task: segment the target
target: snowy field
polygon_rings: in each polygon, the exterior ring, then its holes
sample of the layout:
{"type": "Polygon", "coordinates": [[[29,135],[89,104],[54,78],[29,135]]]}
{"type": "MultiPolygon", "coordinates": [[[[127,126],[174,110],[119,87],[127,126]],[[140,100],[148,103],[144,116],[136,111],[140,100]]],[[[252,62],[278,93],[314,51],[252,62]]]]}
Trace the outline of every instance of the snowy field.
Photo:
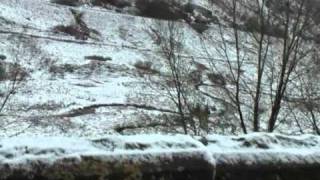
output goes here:
{"type": "Polygon", "coordinates": [[[67,25],[74,22],[73,17],[68,7],[58,5],[42,0],[23,1],[3,0],[0,4],[1,31],[0,35],[2,40],[0,45],[1,53],[7,56],[6,62],[17,62],[23,67],[30,71],[26,81],[22,82],[17,92],[9,102],[2,122],[5,129],[1,131],[2,135],[14,135],[21,132],[29,134],[59,134],[71,130],[67,135],[79,135],[92,137],[108,133],[114,133],[111,127],[129,121],[135,121],[135,109],[116,107],[97,109],[95,113],[91,113],[87,116],[77,116],[72,118],[60,116],[72,110],[96,104],[127,104],[129,94],[134,94],[142,82],[133,66],[136,61],[146,59],[145,55],[141,53],[139,49],[151,51],[152,45],[150,38],[141,32],[145,30],[144,22],[149,20],[132,16],[118,14],[97,8],[80,7],[79,11],[85,12],[85,20],[90,27],[98,31],[101,35],[98,40],[90,39],[86,41],[77,40],[73,37],[65,34],[53,33],[52,28],[57,25],[67,25]],[[99,56],[106,57],[111,61],[101,62],[84,58],[87,56],[99,56]],[[58,69],[65,66],[75,69],[68,72],[58,69]],[[139,47],[138,51],[131,47],[139,47]],[[66,130],[62,130],[59,126],[66,128],[66,130]],[[122,35],[119,35],[121,29],[122,35]],[[12,123],[14,121],[20,123],[12,123]]]}
{"type": "MultiPolygon", "coordinates": [[[[182,158],[201,159],[210,166],[241,166],[245,167],[307,165],[320,165],[320,137],[311,135],[291,136],[276,134],[258,133],[236,136],[240,131],[230,110],[221,108],[219,103],[227,96],[210,84],[209,76],[210,68],[216,69],[222,73],[228,71],[223,55],[216,51],[207,52],[204,45],[214,50],[209,39],[201,39],[195,30],[185,23],[179,22],[185,35],[185,48],[179,55],[191,61],[198,68],[202,68],[200,76],[202,85],[200,88],[193,84],[191,89],[214,95],[222,99],[214,100],[206,98],[192,99],[207,105],[211,112],[209,119],[212,126],[210,132],[225,134],[236,134],[230,136],[199,134],[203,136],[179,135],[182,131],[181,127],[165,127],[170,129],[153,128],[173,117],[177,112],[174,103],[163,93],[164,89],[155,89],[146,82],[147,78],[136,65],[140,62],[153,62],[152,66],[164,70],[163,59],[159,54],[159,48],[154,36],[150,36],[150,29],[164,21],[147,18],[100,7],[88,5],[73,7],[52,3],[48,0],[0,0],[0,63],[8,69],[16,63],[25,73],[25,79],[18,82],[17,87],[12,93],[0,115],[0,168],[23,169],[32,170],[33,165],[50,165],[72,159],[79,163],[89,157],[96,157],[113,161],[144,162],[158,163],[163,158],[169,162],[182,158]],[[63,27],[75,24],[77,20],[74,11],[83,13],[82,20],[94,33],[83,39],[56,31],[57,27],[63,27]],[[214,66],[207,61],[209,56],[215,58],[214,66]],[[137,133],[141,135],[119,135],[137,133]],[[148,129],[143,126],[153,127],[148,129]],[[223,122],[219,118],[223,116],[223,122]],[[178,134],[169,135],[174,132],[178,134]],[[164,134],[154,134],[159,132],[164,134]]],[[[302,127],[294,120],[284,121],[289,117],[289,110],[286,105],[280,114],[281,126],[276,132],[291,134],[300,134],[299,128],[305,130],[305,134],[313,130],[309,123],[302,127]]],[[[254,60],[250,55],[245,60],[244,73],[249,83],[255,80],[254,60]]],[[[12,88],[10,79],[1,79],[0,88],[0,100],[3,101],[6,94],[12,88]]],[[[206,35],[219,42],[219,27],[211,23],[206,35]]],[[[228,28],[223,27],[225,39],[232,41],[232,31],[228,28]]],[[[192,1],[204,7],[209,6],[201,0],[192,1]]],[[[217,14],[221,13],[221,9],[213,6],[213,11],[217,14]]],[[[231,59],[235,57],[235,53],[230,50],[229,54],[231,59]]],[[[297,119],[304,117],[303,112],[299,112],[297,119]]],[[[261,118],[268,115],[266,111],[262,113],[261,118]]],[[[267,107],[270,102],[262,100],[267,107]]],[[[247,100],[244,96],[243,101],[248,104],[247,100]]],[[[5,175],[0,172],[0,179],[5,175]]],[[[296,89],[290,90],[294,95],[296,89]]],[[[278,46],[275,39],[274,46],[278,46]]]]}
{"type": "MultiPolygon", "coordinates": [[[[5,63],[17,63],[28,72],[26,79],[19,83],[19,87],[4,108],[1,135],[5,136],[14,136],[22,134],[57,135],[95,137],[103,135],[116,133],[115,128],[122,125],[131,124],[140,121],[142,116],[160,118],[158,110],[152,111],[135,107],[145,105],[157,107],[159,102],[164,107],[171,108],[166,98],[156,95],[150,88],[145,85],[145,80],[134,66],[136,62],[147,61],[153,58],[155,64],[161,67],[161,58],[157,55],[158,51],[157,46],[147,32],[158,20],[117,13],[111,10],[88,6],[72,7],[80,12],[84,13],[83,18],[87,26],[100,33],[97,37],[81,40],[67,34],[54,32],[54,26],[75,24],[75,20],[70,10],[70,7],[52,3],[48,0],[25,0],[21,1],[3,0],[0,4],[0,35],[3,40],[0,44],[0,54],[6,55],[5,63]],[[70,115],[70,113],[93,106],[98,106],[84,113],[70,115]],[[89,57],[104,57],[106,61],[100,61],[89,57]]],[[[196,32],[186,25],[182,25],[187,36],[186,41],[188,54],[183,55],[192,57],[196,56],[206,57],[196,32]]],[[[4,82],[1,87],[5,90],[10,88],[9,82],[4,82]]]]}

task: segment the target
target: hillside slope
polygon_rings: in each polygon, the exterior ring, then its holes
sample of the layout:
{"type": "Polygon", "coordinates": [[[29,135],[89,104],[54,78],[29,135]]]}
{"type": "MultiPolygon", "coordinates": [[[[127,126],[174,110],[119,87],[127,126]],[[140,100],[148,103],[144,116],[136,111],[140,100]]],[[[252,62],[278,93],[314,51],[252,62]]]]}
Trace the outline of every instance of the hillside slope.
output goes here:
{"type": "MultiPolygon", "coordinates": [[[[157,115],[157,111],[144,110],[145,108],[140,108],[134,105],[145,105],[144,101],[130,101],[130,95],[142,91],[144,79],[139,74],[134,66],[137,61],[145,61],[151,58],[158,58],[156,47],[146,31],[153,24],[155,20],[119,13],[99,7],[84,6],[72,7],[41,0],[29,0],[19,1],[5,0],[0,2],[0,18],[1,54],[7,58],[3,62],[8,64],[17,62],[27,73],[26,79],[20,83],[18,88],[6,106],[3,124],[5,130],[0,132],[4,135],[13,135],[17,133],[38,133],[53,134],[66,133],[72,135],[91,136],[114,132],[112,128],[119,124],[135,121],[146,112],[157,115]],[[67,26],[75,23],[75,19],[70,8],[83,14],[83,19],[89,28],[93,29],[97,32],[94,36],[83,40],[67,34],[55,31],[56,26],[67,26]],[[79,112],[77,109],[86,107],[101,104],[101,108],[93,108],[79,112]]],[[[190,38],[186,40],[192,43],[197,41],[196,33],[187,27],[190,38]]],[[[199,53],[200,47],[189,46],[189,50],[199,53]]],[[[4,90],[10,87],[9,83],[3,82],[4,90]]]]}
{"type": "MultiPolygon", "coordinates": [[[[183,1],[179,4],[141,4],[142,0],[128,1],[42,0],[1,0],[0,5],[0,24],[1,94],[1,102],[7,102],[5,108],[0,110],[2,128],[0,132],[1,136],[12,136],[24,134],[83,136],[95,137],[110,133],[151,132],[157,131],[166,132],[183,132],[177,123],[168,124],[168,121],[176,121],[179,114],[175,100],[170,97],[175,81],[170,79],[157,30],[167,25],[167,20],[174,20],[181,31],[181,51],[177,57],[185,59],[182,64],[186,87],[192,106],[183,107],[194,113],[204,107],[207,118],[203,125],[200,121],[203,112],[197,113],[199,121],[196,125],[206,132],[198,132],[193,134],[204,134],[208,132],[234,134],[240,132],[237,110],[233,105],[233,95],[228,94],[236,89],[233,74],[237,56],[230,21],[230,15],[223,2],[217,0],[211,5],[201,0],[183,1]],[[165,87],[161,86],[159,80],[164,81],[165,87]],[[18,80],[13,77],[18,74],[18,80]],[[69,4],[64,2],[77,2],[69,4]]],[[[279,117],[279,132],[292,133],[301,133],[301,128],[309,132],[314,131],[309,119],[310,115],[306,110],[299,87],[301,83],[296,80],[300,72],[293,72],[294,79],[290,80],[279,117]]],[[[256,77],[257,57],[253,41],[255,32],[245,31],[240,27],[241,48],[245,49],[243,57],[243,64],[239,72],[242,77],[243,89],[240,89],[243,112],[246,117],[247,126],[251,127],[252,108],[256,77]]],[[[262,79],[262,91],[261,105],[259,111],[262,122],[269,116],[277,81],[273,73],[279,71],[276,66],[281,58],[281,37],[271,36],[270,64],[266,65],[275,71],[266,70],[262,79]]],[[[313,40],[304,40],[305,46],[316,50],[313,40]]],[[[311,67],[310,72],[316,71],[318,67],[312,64],[297,70],[304,70],[311,67]]],[[[243,26],[252,11],[248,10],[247,16],[239,23],[243,26]]],[[[266,130],[265,124],[260,129],[266,130]]],[[[313,102],[316,106],[318,100],[313,102]]]]}

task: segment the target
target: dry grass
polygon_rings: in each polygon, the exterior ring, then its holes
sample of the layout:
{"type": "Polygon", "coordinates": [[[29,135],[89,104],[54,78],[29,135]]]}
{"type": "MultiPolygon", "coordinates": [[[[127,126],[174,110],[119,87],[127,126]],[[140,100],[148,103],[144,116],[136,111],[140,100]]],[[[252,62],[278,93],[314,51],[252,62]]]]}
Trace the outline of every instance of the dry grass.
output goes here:
{"type": "Polygon", "coordinates": [[[88,60],[100,61],[105,62],[106,61],[110,61],[113,59],[110,57],[106,57],[95,55],[91,55],[93,56],[85,56],[85,59],[88,60]]]}
{"type": "Polygon", "coordinates": [[[212,83],[215,85],[224,86],[226,85],[226,80],[224,76],[220,74],[212,73],[208,73],[207,76],[208,78],[211,82],[212,83]]]}
{"type": "Polygon", "coordinates": [[[80,1],[78,0],[52,0],[49,2],[63,5],[72,6],[77,6],[81,5],[80,1]]]}
{"type": "Polygon", "coordinates": [[[63,33],[67,34],[71,36],[73,36],[77,39],[82,40],[87,40],[90,36],[90,32],[88,30],[84,30],[84,29],[77,25],[70,25],[66,26],[62,25],[58,25],[53,28],[53,32],[58,33],[63,33]]]}
{"type": "Polygon", "coordinates": [[[25,69],[18,64],[9,63],[5,62],[1,62],[0,65],[0,81],[10,80],[13,81],[13,80],[22,81],[28,76],[29,76],[29,74],[26,69],[25,69]]]}
{"type": "Polygon", "coordinates": [[[152,66],[153,66],[153,63],[149,61],[137,61],[134,65],[134,66],[138,71],[139,73],[144,74],[155,74],[159,73],[159,71],[154,69],[152,66]]]}
{"type": "Polygon", "coordinates": [[[105,6],[110,5],[115,6],[119,8],[123,8],[126,7],[131,6],[131,4],[130,0],[93,0],[92,3],[93,5],[105,7],[105,6]]]}

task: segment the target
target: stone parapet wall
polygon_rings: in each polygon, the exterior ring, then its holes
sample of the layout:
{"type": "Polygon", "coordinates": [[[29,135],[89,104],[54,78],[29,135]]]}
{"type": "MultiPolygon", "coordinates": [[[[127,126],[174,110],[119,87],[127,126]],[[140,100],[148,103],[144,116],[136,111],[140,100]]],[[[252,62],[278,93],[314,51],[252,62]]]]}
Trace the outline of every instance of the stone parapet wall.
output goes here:
{"type": "Polygon", "coordinates": [[[202,138],[179,135],[146,135],[124,136],[110,136],[98,139],[63,138],[59,137],[43,138],[14,138],[0,139],[0,179],[7,180],[320,180],[320,138],[316,136],[309,136],[293,137],[269,134],[255,134],[243,136],[220,136],[214,135],[202,138]]]}

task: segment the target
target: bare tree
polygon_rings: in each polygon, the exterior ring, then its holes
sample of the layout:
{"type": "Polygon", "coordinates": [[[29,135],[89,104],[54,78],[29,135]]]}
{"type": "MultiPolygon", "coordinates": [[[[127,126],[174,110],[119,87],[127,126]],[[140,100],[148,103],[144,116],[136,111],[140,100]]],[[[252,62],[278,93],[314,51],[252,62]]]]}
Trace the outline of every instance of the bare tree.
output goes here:
{"type": "Polygon", "coordinates": [[[148,77],[151,84],[152,88],[157,88],[158,93],[168,98],[173,105],[177,112],[178,116],[174,121],[182,128],[185,134],[193,134],[198,135],[203,131],[208,132],[208,120],[210,112],[209,107],[201,101],[201,97],[196,88],[197,84],[201,83],[202,74],[194,68],[194,60],[186,57],[183,55],[184,51],[184,32],[182,23],[171,21],[164,21],[162,22],[155,22],[153,27],[148,28],[149,33],[158,45],[158,51],[161,58],[162,66],[161,70],[157,73],[148,77]]]}
{"type": "Polygon", "coordinates": [[[306,8],[306,0],[298,0],[294,1],[286,0],[282,0],[281,3],[283,10],[281,16],[277,19],[282,25],[284,32],[281,41],[282,50],[281,54],[279,67],[280,69],[279,74],[277,77],[276,88],[274,97],[272,103],[271,113],[268,122],[268,131],[273,132],[275,127],[281,107],[282,102],[289,83],[290,83],[292,74],[294,73],[301,60],[305,58],[310,51],[304,47],[303,35],[310,27],[312,21],[311,16],[311,10],[306,8]]]}
{"type": "MultiPolygon", "coordinates": [[[[25,79],[27,75],[26,71],[20,66],[20,57],[17,49],[11,49],[11,57],[10,55],[11,60],[7,62],[8,61],[5,61],[7,57],[0,62],[0,65],[2,73],[1,82],[3,86],[4,84],[5,89],[3,93],[4,93],[1,99],[0,100],[1,101],[0,108],[0,114],[2,114],[8,102],[13,95],[14,95],[25,79]]],[[[19,49],[20,45],[18,45],[19,49]]]]}
{"type": "Polygon", "coordinates": [[[7,81],[9,81],[8,84],[9,84],[5,94],[2,100],[0,107],[0,114],[2,113],[7,103],[11,97],[16,91],[18,87],[19,83],[22,79],[20,79],[19,74],[20,72],[18,68],[18,64],[16,63],[15,62],[13,66],[12,77],[7,81]]]}
{"type": "Polygon", "coordinates": [[[300,73],[296,75],[295,88],[298,92],[296,92],[297,96],[296,98],[290,98],[287,102],[293,104],[296,110],[293,114],[299,114],[299,123],[305,126],[309,124],[311,125],[312,129],[315,134],[320,135],[320,119],[318,118],[320,114],[320,85],[319,80],[320,76],[319,69],[319,64],[317,64],[319,60],[319,55],[316,47],[315,50],[312,54],[311,58],[307,61],[303,61],[300,66],[300,73]]]}
{"type": "Polygon", "coordinates": [[[262,94],[263,78],[262,80],[266,67],[266,62],[268,57],[268,53],[270,44],[270,36],[267,36],[267,26],[271,24],[270,19],[271,15],[270,11],[266,7],[266,0],[261,0],[263,1],[256,0],[257,6],[257,14],[258,24],[259,28],[257,34],[256,32],[252,32],[252,36],[255,41],[257,45],[257,68],[256,72],[257,76],[256,79],[256,83],[255,94],[253,98],[254,105],[253,110],[253,131],[259,132],[260,128],[260,102],[262,94]]]}
{"type": "MultiPolygon", "coordinates": [[[[234,84],[235,88],[223,88],[231,102],[237,110],[241,128],[244,133],[248,132],[247,125],[244,120],[249,118],[249,114],[245,111],[251,111],[253,115],[252,121],[253,131],[259,131],[260,123],[260,101],[262,94],[263,74],[264,76],[265,67],[268,56],[270,42],[270,38],[267,35],[267,29],[266,27],[270,20],[270,12],[266,10],[266,2],[257,0],[251,9],[254,9],[253,16],[255,19],[254,24],[250,25],[255,27],[248,30],[248,34],[242,31],[241,22],[240,18],[243,14],[245,10],[244,1],[240,0],[232,0],[225,3],[225,7],[227,7],[231,17],[231,40],[225,39],[226,33],[225,29],[229,29],[220,23],[219,26],[220,41],[213,44],[222,44],[220,45],[215,45],[214,50],[225,59],[231,79],[232,84],[234,84]],[[247,67],[248,62],[247,59],[251,56],[256,56],[256,62],[250,62],[256,65],[256,77],[254,80],[250,80],[243,72],[247,67]],[[248,94],[252,99],[253,107],[248,109],[249,104],[244,103],[245,99],[248,99],[248,94]],[[252,39],[250,43],[246,44],[245,43],[248,39],[252,39]],[[232,56],[233,51],[235,55],[232,56]]],[[[215,59],[211,58],[209,64],[215,64],[215,59]]],[[[217,41],[212,37],[210,37],[214,42],[217,41]]]]}
{"type": "MultiPolygon", "coordinates": [[[[205,51],[211,56],[209,63],[218,66],[214,56],[218,53],[209,53],[207,52],[211,51],[218,52],[219,56],[224,58],[231,81],[229,85],[225,85],[221,88],[225,93],[226,96],[237,110],[237,116],[239,119],[241,128],[244,133],[248,133],[248,124],[252,123],[252,130],[257,132],[261,130],[261,114],[264,113],[263,120],[267,124],[269,133],[274,131],[286,92],[292,80],[292,76],[295,72],[301,60],[308,56],[309,50],[304,46],[305,42],[303,38],[307,37],[302,33],[311,28],[311,11],[308,10],[305,0],[295,0],[297,1],[283,0],[270,6],[270,1],[266,0],[247,1],[239,0],[231,0],[224,3],[230,16],[229,25],[219,24],[220,41],[216,40],[215,36],[205,36],[204,41],[209,42],[209,46],[205,44],[205,51]],[[231,27],[231,34],[228,35],[228,26],[231,27]],[[262,109],[265,107],[270,105],[269,111],[262,109]],[[243,72],[250,69],[248,74],[243,72]],[[278,9],[280,4],[281,10],[278,9]],[[277,50],[281,47],[281,51],[277,50]]],[[[215,70],[220,68],[215,66],[215,70]]]]}
{"type": "MultiPolygon", "coordinates": [[[[236,112],[239,123],[243,133],[248,133],[247,127],[245,123],[245,117],[243,111],[243,105],[241,97],[242,87],[241,87],[243,65],[244,59],[245,61],[246,54],[241,51],[243,47],[241,43],[241,35],[239,29],[237,28],[238,20],[238,16],[239,4],[237,0],[232,0],[230,4],[226,4],[232,13],[231,18],[231,26],[233,26],[230,36],[233,41],[231,45],[230,40],[226,39],[226,35],[224,30],[225,26],[219,23],[219,28],[220,40],[217,41],[215,37],[208,34],[202,38],[202,42],[204,42],[204,48],[209,57],[213,57],[216,53],[220,56],[226,59],[226,65],[228,73],[232,83],[235,87],[230,89],[226,87],[227,83],[224,74],[224,70],[218,67],[215,61],[215,57],[209,59],[209,63],[211,68],[212,74],[208,77],[214,84],[218,89],[222,90],[228,99],[225,104],[224,101],[222,104],[226,105],[225,109],[230,106],[234,108],[236,112]],[[214,45],[214,50],[208,48],[206,42],[210,41],[209,44],[214,45]],[[235,55],[232,54],[231,51],[235,51],[235,55]]],[[[217,96],[207,94],[208,96],[215,100],[217,99],[217,96]]]]}

